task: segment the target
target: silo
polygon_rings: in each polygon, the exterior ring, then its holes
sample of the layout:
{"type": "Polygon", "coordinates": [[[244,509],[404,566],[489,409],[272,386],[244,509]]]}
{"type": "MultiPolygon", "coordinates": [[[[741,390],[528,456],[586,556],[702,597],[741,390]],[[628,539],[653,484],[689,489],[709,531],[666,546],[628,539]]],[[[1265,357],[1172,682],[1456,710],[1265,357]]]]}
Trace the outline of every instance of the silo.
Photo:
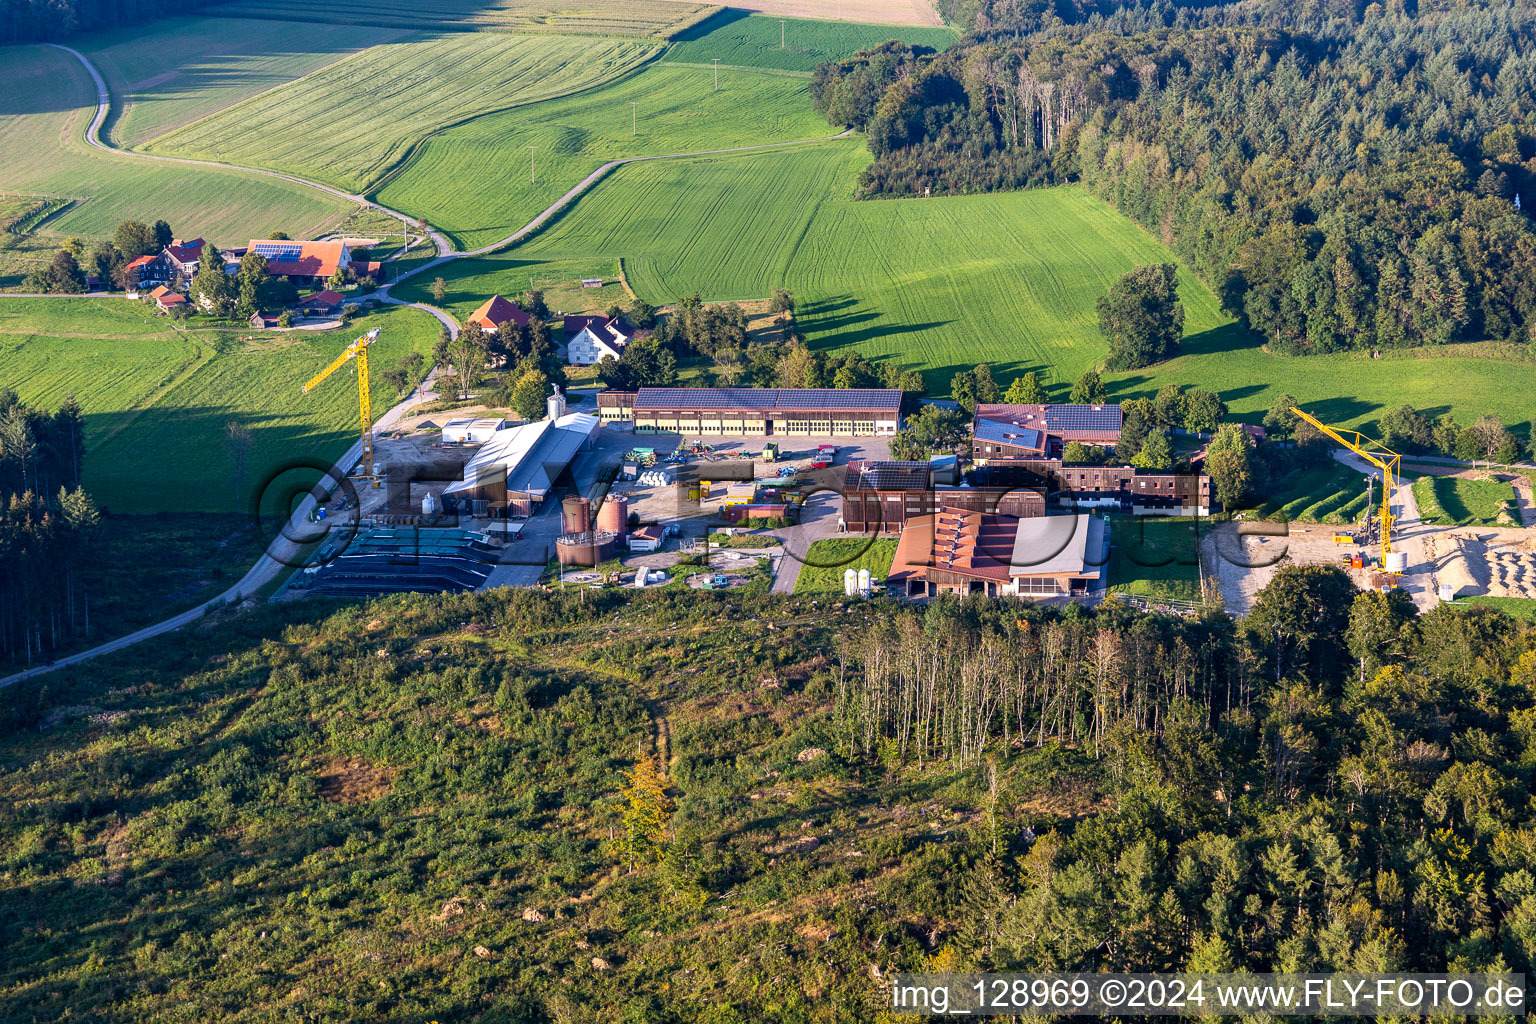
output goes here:
{"type": "Polygon", "coordinates": [[[572,495],[563,500],[562,507],[563,534],[577,534],[589,532],[591,528],[591,511],[590,504],[586,498],[572,495]]]}
{"type": "Polygon", "coordinates": [[[611,532],[616,534],[621,544],[628,536],[628,501],[626,496],[610,494],[601,506],[598,512],[596,528],[600,532],[611,532]]]}

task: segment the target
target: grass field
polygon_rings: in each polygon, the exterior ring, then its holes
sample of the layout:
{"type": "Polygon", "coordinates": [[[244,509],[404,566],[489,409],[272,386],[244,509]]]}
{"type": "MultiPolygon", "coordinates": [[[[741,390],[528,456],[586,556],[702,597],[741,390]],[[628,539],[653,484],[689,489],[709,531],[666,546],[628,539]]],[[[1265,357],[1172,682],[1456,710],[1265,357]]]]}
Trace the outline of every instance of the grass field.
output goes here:
{"type": "MultiPolygon", "coordinates": [[[[374,356],[377,369],[393,368],[409,350],[429,352],[437,333],[435,321],[420,311],[394,307],[359,319],[350,329],[324,333],[267,334],[248,343],[225,331],[174,332],[138,304],[119,299],[42,300],[0,299],[0,386],[13,388],[28,402],[53,406],[73,391],[85,412],[87,455],[85,484],[101,504],[119,513],[171,510],[241,511],[250,487],[291,459],[331,459],[347,447],[356,432],[356,395],[345,375],[305,396],[299,387],[359,332],[378,325],[383,331],[374,356]],[[247,491],[237,506],[233,458],[226,427],[233,420],[251,429],[252,445],[243,480],[247,491]]],[[[375,410],[382,412],[397,400],[386,388],[375,388],[375,410]]]]}
{"type": "Polygon", "coordinates": [[[0,118],[0,180],[6,190],[74,197],[81,200],[46,226],[51,234],[108,237],[118,222],[131,217],[150,222],[164,218],[183,236],[203,235],[221,245],[236,244],[281,228],[298,238],[318,233],[341,220],[354,205],[298,185],[246,173],[160,164],[130,156],[102,152],[87,147],[83,133],[95,110],[96,92],[84,69],[68,53],[42,46],[0,47],[0,95],[6,98],[0,118]]]}
{"type": "MultiPolygon", "coordinates": [[[[368,188],[404,157],[412,145],[431,131],[476,115],[586,89],[633,70],[656,52],[656,45],[637,41],[484,33],[415,38],[373,47],[152,141],[147,151],[222,160],[296,173],[357,192],[368,188]]],[[[494,160],[489,171],[503,176],[525,150],[511,149],[494,160]]]]}
{"type": "Polygon", "coordinates": [[[675,0],[584,0],[579,4],[564,5],[548,0],[417,0],[335,0],[320,7],[297,0],[273,0],[259,3],[254,0],[236,0],[211,9],[220,15],[283,19],[349,25],[387,26],[428,30],[478,30],[669,38],[718,8],[675,0]]]}
{"type": "Polygon", "coordinates": [[[1527,622],[1536,622],[1536,599],[1486,596],[1475,596],[1456,601],[1457,606],[1468,604],[1488,607],[1527,622]]]}
{"type": "Polygon", "coordinates": [[[666,61],[707,65],[715,58],[723,65],[779,69],[809,73],[826,61],[844,58],[893,38],[943,51],[957,38],[951,29],[914,26],[887,26],[769,17],[728,9],[677,35],[663,57],[666,61]]]}
{"type": "Polygon", "coordinates": [[[873,577],[884,580],[891,568],[898,542],[894,539],[845,537],[820,539],[811,545],[795,585],[794,595],[842,595],[844,591],[844,572],[850,568],[857,570],[868,569],[873,577]]]}
{"type": "Polygon", "coordinates": [[[1515,499],[1514,489],[1509,483],[1492,480],[1478,480],[1440,476],[1422,476],[1412,484],[1421,519],[1427,523],[1447,526],[1492,524],[1501,520],[1510,525],[1519,525],[1506,512],[1506,508],[1513,510],[1515,499]]]}
{"type": "Polygon", "coordinates": [[[122,107],[109,123],[111,137],[119,144],[131,147],[260,92],[289,82],[361,49],[400,38],[403,30],[246,19],[196,17],[154,21],[135,27],[86,35],[72,42],[97,65],[122,107]]]}
{"type": "MultiPolygon", "coordinates": [[[[1279,482],[1275,492],[1259,509],[1265,516],[1292,521],[1346,525],[1358,521],[1366,506],[1365,480],[1362,474],[1330,459],[1327,463],[1300,471],[1279,482]]],[[[1379,501],[1380,496],[1378,487],[1375,497],[1379,501]]]]}
{"type": "Polygon", "coordinates": [[[1203,523],[1195,518],[1151,516],[1114,516],[1111,527],[1111,550],[1108,577],[1110,592],[1194,602],[1201,599],[1198,558],[1198,547],[1203,523]]]}
{"type": "MultiPolygon", "coordinates": [[[[710,69],[652,66],[629,78],[595,91],[482,117],[428,139],[377,192],[379,202],[424,216],[465,249],[489,244],[512,233],[606,161],[622,157],[702,151],[827,136],[832,130],[810,110],[806,81],[747,70],[722,71],[717,92],[710,69]],[[530,182],[530,154],[535,158],[536,181],[530,182]]],[[[748,165],[728,165],[726,174],[748,165]]],[[[765,196],[765,202],[780,202],[779,196],[765,196]]],[[[717,230],[732,231],[724,222],[717,230]]]]}
{"type": "Polygon", "coordinates": [[[552,312],[602,312],[614,303],[627,307],[630,301],[617,277],[618,263],[612,259],[557,261],[533,261],[500,254],[494,256],[464,259],[442,268],[447,290],[443,301],[437,304],[429,290],[436,274],[417,275],[391,291],[394,296],[411,301],[438,305],[461,322],[491,295],[500,294],[514,301],[527,289],[536,288],[543,291],[546,303],[552,312]],[[582,288],[580,280],[603,278],[606,284],[597,288],[582,288]]]}

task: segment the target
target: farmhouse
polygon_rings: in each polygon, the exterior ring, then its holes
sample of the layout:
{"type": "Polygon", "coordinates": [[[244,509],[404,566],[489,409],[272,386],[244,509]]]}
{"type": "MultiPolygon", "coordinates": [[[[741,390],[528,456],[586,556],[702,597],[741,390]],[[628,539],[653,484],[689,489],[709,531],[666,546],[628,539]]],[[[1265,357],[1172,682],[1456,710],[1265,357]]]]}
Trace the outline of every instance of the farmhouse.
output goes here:
{"type": "Polygon", "coordinates": [[[169,287],[162,285],[155,288],[150,294],[155,300],[158,312],[167,313],[179,307],[185,307],[189,301],[185,295],[172,291],[169,287]]]}
{"type": "Polygon", "coordinates": [[[1046,513],[1045,493],[1040,489],[1030,488],[941,486],[934,483],[931,463],[926,462],[867,461],[848,466],[842,489],[842,510],[838,528],[852,533],[900,533],[915,519],[933,515],[945,508],[958,508],[985,514],[1004,514],[1019,518],[1043,517],[1046,513]]]}
{"type": "Polygon", "coordinates": [[[495,431],[463,468],[463,478],[443,490],[443,498],[453,500],[462,508],[465,502],[486,503],[482,508],[503,508],[511,515],[532,515],[553,489],[556,481],[580,452],[589,446],[601,427],[597,418],[589,414],[571,413],[555,419],[544,419],[513,428],[495,431]]]}
{"type": "Polygon", "coordinates": [[[497,330],[506,322],[510,320],[518,327],[526,326],[530,320],[530,315],[513,303],[498,295],[493,296],[471,313],[466,322],[476,324],[486,331],[493,332],[497,330]]]}
{"type": "Polygon", "coordinates": [[[894,389],[765,389],[743,388],[642,388],[636,393],[633,408],[634,429],[638,433],[674,432],[689,436],[870,436],[895,434],[899,424],[902,392],[894,389]]]}
{"type": "Polygon", "coordinates": [[[139,256],[125,265],[123,271],[124,285],[129,291],[139,290],[170,281],[170,269],[164,255],[160,254],[139,256]]]}
{"type": "Polygon", "coordinates": [[[620,358],[624,349],[635,333],[635,329],[621,317],[571,315],[564,318],[564,334],[567,341],[567,361],[573,365],[595,365],[605,357],[620,358]]]}
{"type": "Polygon", "coordinates": [[[205,242],[201,237],[185,242],[176,239],[163,252],[166,263],[174,277],[189,279],[195,275],[205,242]]]}
{"type": "Polygon", "coordinates": [[[1086,594],[1100,577],[1101,567],[1107,562],[1108,538],[1105,520],[1087,515],[1023,518],[947,506],[934,514],[914,518],[902,533],[886,585],[901,597],[922,598],[942,593],[959,594],[1015,595],[1038,598],[1086,594]]]}
{"type": "Polygon", "coordinates": [[[267,260],[269,273],[275,276],[286,276],[294,283],[322,286],[327,279],[339,269],[346,270],[352,261],[350,251],[343,241],[327,241],[251,240],[248,247],[267,260]]]}
{"type": "Polygon", "coordinates": [[[1037,458],[1042,455],[1057,456],[1065,445],[1074,441],[1085,444],[1112,448],[1118,443],[1122,425],[1122,410],[1116,404],[1096,405],[1073,404],[1053,405],[1020,405],[983,403],[976,408],[972,460],[979,463],[1008,458],[1037,458]]]}

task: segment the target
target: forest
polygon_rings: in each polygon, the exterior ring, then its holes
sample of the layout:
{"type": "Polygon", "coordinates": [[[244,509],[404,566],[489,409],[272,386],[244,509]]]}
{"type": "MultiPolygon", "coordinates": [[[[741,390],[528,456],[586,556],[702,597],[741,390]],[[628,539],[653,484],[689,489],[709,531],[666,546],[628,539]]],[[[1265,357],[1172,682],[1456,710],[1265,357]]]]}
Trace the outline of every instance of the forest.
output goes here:
{"type": "Polygon", "coordinates": [[[959,194],[1079,181],[1169,244],[1275,351],[1295,354],[1406,347],[1488,339],[1530,344],[1536,320],[1536,239],[1527,216],[1536,164],[1536,7],[1517,3],[1405,7],[1344,3],[1123,7],[1107,13],[1087,10],[1071,24],[1037,6],[993,0],[962,5],[972,33],[941,55],[893,43],[817,69],[811,88],[816,106],[831,122],[863,128],[875,159],[860,180],[865,196],[959,194]]]}
{"type": "Polygon", "coordinates": [[[189,3],[171,3],[164,0],[0,0],[0,45],[62,39],[80,32],[131,25],[180,13],[207,5],[199,0],[189,3]]]}
{"type": "Polygon", "coordinates": [[[0,693],[0,785],[11,812],[0,821],[0,1015],[8,1019],[384,1019],[697,1022],[878,1021],[890,972],[909,969],[1528,970],[1536,945],[1536,631],[1492,609],[1443,607],[1421,616],[1402,596],[1360,592],[1331,566],[1287,567],[1241,623],[1217,611],[1184,620],[1120,607],[1049,609],[996,600],[939,600],[925,608],[756,596],[528,590],[265,608],[0,693]]]}

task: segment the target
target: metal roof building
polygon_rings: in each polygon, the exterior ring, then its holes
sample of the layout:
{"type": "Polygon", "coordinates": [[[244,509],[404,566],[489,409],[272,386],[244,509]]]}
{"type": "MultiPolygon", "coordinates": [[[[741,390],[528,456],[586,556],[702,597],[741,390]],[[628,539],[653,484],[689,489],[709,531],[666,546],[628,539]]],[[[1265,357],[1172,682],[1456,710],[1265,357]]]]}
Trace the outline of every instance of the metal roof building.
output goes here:
{"type": "Polygon", "coordinates": [[[673,432],[688,436],[873,436],[894,434],[899,426],[902,392],[894,389],[640,388],[635,397],[632,413],[636,432],[673,432]]]}
{"type": "Polygon", "coordinates": [[[444,488],[443,497],[459,500],[486,500],[496,507],[504,506],[514,514],[531,514],[554,487],[555,481],[601,428],[598,418],[589,414],[571,413],[554,420],[547,419],[496,432],[465,465],[462,479],[444,488]]]}
{"type": "Polygon", "coordinates": [[[934,514],[911,519],[902,533],[886,584],[902,596],[923,598],[941,593],[1037,597],[1083,596],[1094,589],[1108,556],[1106,522],[1088,515],[1023,518],[946,506],[934,514]]]}
{"type": "Polygon", "coordinates": [[[989,422],[996,425],[994,429],[1022,433],[1021,428],[1046,434],[1060,439],[1062,444],[1077,441],[1087,444],[1112,447],[1118,443],[1122,425],[1122,410],[1118,404],[1091,405],[1081,404],[1041,405],[985,404],[978,405],[975,417],[979,433],[982,422],[989,422]]]}

